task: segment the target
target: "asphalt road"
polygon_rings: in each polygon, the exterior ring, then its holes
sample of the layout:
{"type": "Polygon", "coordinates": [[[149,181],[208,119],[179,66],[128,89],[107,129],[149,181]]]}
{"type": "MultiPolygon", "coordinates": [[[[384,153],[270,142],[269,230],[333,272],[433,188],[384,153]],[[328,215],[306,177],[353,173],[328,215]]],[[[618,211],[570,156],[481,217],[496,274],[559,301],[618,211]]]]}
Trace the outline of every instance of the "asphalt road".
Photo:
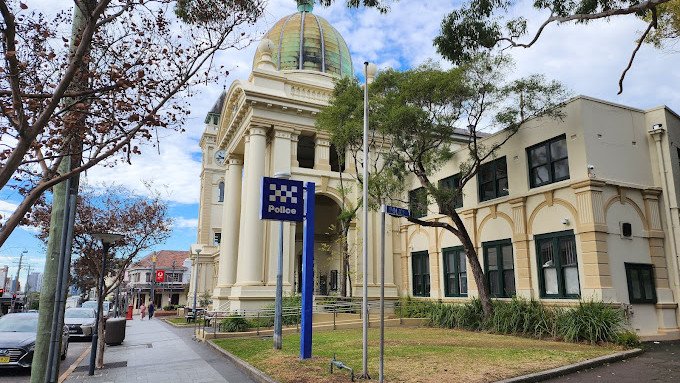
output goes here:
{"type": "MultiPolygon", "coordinates": [[[[90,341],[82,339],[72,338],[70,340],[67,357],[64,361],[61,361],[60,368],[60,374],[68,369],[90,345],[90,341]]],[[[0,382],[5,383],[25,383],[30,381],[30,369],[8,369],[0,368],[0,382]]]]}

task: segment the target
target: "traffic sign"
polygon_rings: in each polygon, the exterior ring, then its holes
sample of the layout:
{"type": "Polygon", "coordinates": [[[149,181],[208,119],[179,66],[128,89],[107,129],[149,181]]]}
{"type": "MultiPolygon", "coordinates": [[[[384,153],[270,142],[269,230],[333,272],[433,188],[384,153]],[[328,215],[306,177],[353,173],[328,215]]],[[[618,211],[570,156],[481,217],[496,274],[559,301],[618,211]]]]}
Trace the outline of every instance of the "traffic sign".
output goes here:
{"type": "Polygon", "coordinates": [[[385,212],[390,215],[394,217],[409,217],[410,213],[408,209],[407,209],[391,206],[386,205],[385,208],[386,208],[385,212]]]}
{"type": "Polygon", "coordinates": [[[164,282],[165,278],[165,270],[156,270],[155,275],[155,281],[158,282],[164,282]]]}
{"type": "Polygon", "coordinates": [[[299,181],[277,178],[263,177],[261,193],[262,196],[260,218],[262,219],[284,221],[303,221],[304,213],[303,182],[299,181]]]}

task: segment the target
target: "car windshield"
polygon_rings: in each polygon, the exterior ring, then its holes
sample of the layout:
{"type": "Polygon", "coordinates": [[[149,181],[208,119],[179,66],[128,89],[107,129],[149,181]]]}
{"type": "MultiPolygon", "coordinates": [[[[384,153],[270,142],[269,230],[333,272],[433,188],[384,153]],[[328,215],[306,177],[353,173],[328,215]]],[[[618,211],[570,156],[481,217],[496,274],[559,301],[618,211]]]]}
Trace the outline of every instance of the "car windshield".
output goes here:
{"type": "Polygon", "coordinates": [[[85,308],[72,308],[66,310],[65,315],[66,318],[94,318],[95,316],[95,312],[93,309],[85,308]]]}
{"type": "Polygon", "coordinates": [[[0,332],[23,332],[36,333],[38,324],[38,316],[34,315],[8,314],[0,318],[0,332]]]}

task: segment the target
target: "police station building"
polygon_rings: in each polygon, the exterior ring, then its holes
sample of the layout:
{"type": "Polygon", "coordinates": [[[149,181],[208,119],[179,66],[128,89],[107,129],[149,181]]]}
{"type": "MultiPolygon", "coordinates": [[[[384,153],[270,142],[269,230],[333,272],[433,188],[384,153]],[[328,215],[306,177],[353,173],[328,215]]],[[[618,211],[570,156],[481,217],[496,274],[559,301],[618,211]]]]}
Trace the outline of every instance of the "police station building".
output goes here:
{"type": "MultiPolygon", "coordinates": [[[[564,120],[533,120],[520,129],[464,188],[464,197],[455,203],[475,244],[492,293],[499,300],[517,295],[555,305],[573,305],[584,299],[597,299],[626,307],[633,328],[642,335],[663,338],[680,338],[678,326],[680,220],[678,205],[680,186],[680,117],[664,105],[647,111],[581,96],[566,104],[564,120]]],[[[341,170],[345,186],[356,172],[351,161],[340,164],[327,134],[315,129],[315,117],[332,96],[335,78],[355,75],[346,41],[327,21],[313,13],[310,3],[300,0],[299,11],[278,21],[260,42],[248,80],[234,81],[208,114],[200,144],[203,151],[198,237],[190,252],[199,284],[192,279],[189,293],[211,294],[213,309],[226,311],[259,308],[274,301],[280,223],[260,219],[262,177],[289,172],[293,180],[315,183],[314,296],[338,296],[340,289],[342,247],[337,219],[342,201],[339,191],[341,170]]],[[[387,218],[386,297],[390,299],[407,296],[451,302],[464,301],[476,295],[476,288],[458,240],[443,229],[422,227],[397,218],[387,218]]],[[[370,211],[368,223],[356,218],[348,234],[353,296],[362,296],[361,231],[368,224],[368,295],[377,298],[379,290],[379,213],[370,211]]],[[[284,222],[283,281],[285,294],[301,291],[302,223],[284,222]]],[[[454,181],[465,155],[463,135],[460,150],[432,180],[454,181]]],[[[405,179],[406,199],[417,202],[423,194],[417,179],[405,179]]],[[[434,205],[411,212],[425,220],[447,220],[434,205]]],[[[291,190],[271,190],[278,199],[289,201],[291,190]]],[[[504,138],[499,133],[483,138],[490,143],[504,138]]]]}

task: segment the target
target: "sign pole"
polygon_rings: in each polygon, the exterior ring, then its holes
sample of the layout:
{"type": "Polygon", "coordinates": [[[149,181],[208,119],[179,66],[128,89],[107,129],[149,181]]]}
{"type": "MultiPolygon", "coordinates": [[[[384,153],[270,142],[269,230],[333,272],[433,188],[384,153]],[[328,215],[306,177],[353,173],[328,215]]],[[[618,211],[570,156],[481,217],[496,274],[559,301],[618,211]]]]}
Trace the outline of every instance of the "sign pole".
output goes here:
{"type": "Polygon", "coordinates": [[[365,61],[364,66],[365,77],[364,94],[363,143],[363,194],[362,245],[362,268],[363,274],[362,307],[362,345],[362,373],[361,378],[366,379],[370,379],[368,372],[368,268],[367,266],[368,260],[368,168],[370,160],[368,142],[368,71],[369,63],[365,61]]]}
{"type": "Polygon", "coordinates": [[[382,204],[380,212],[381,237],[380,244],[380,332],[379,355],[379,382],[384,383],[384,329],[385,321],[384,323],[385,315],[384,299],[385,285],[385,246],[386,236],[385,232],[386,228],[386,206],[382,204]]]}
{"type": "Polygon", "coordinates": [[[305,191],[305,213],[304,224],[302,278],[302,303],[301,324],[300,359],[307,359],[311,358],[312,348],[312,334],[313,290],[314,285],[313,276],[314,248],[315,202],[315,183],[307,181],[305,191]]]}
{"type": "MultiPolygon", "coordinates": [[[[283,289],[282,284],[283,262],[284,237],[283,228],[283,221],[279,221],[279,244],[278,261],[276,283],[275,310],[274,326],[273,347],[278,350],[282,349],[282,309],[283,289]]],[[[281,179],[290,179],[290,173],[276,173],[273,177],[281,179]]]]}

